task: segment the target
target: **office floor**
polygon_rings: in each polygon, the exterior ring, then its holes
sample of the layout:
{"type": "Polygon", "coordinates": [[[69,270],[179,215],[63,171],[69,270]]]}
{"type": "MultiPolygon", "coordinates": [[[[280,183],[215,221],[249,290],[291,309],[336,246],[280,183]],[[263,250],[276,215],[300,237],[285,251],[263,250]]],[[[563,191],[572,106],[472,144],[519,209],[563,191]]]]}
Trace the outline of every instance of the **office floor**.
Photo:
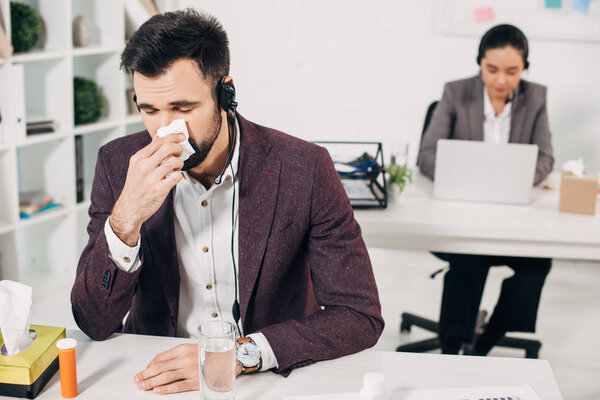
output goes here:
{"type": "MultiPolygon", "coordinates": [[[[538,331],[535,336],[543,341],[540,357],[549,360],[564,398],[570,400],[600,399],[600,346],[597,339],[600,324],[600,263],[556,260],[548,277],[542,297],[538,318],[538,331]]],[[[379,289],[386,326],[375,350],[394,350],[398,344],[429,337],[429,333],[414,327],[410,334],[399,334],[400,313],[410,311],[423,316],[437,319],[439,308],[443,278],[442,274],[432,281],[428,275],[445,264],[428,253],[377,249],[369,249],[379,289]]],[[[34,304],[32,308],[32,323],[58,325],[70,327],[75,326],[70,310],[70,284],[65,284],[63,279],[58,279],[54,282],[45,282],[45,289],[35,294],[34,304]]],[[[491,312],[498,296],[501,281],[512,273],[506,266],[491,269],[481,306],[491,312]]],[[[493,349],[489,356],[508,357],[523,357],[523,351],[504,349],[493,349]]]]}
{"type": "MultiPolygon", "coordinates": [[[[537,333],[529,336],[540,338],[543,344],[539,357],[549,360],[564,398],[570,400],[600,399],[600,348],[598,340],[600,327],[600,262],[579,262],[555,260],[544,289],[538,314],[537,333]]],[[[439,274],[434,280],[430,279],[429,274],[446,264],[428,253],[377,249],[369,249],[379,289],[386,326],[376,348],[380,350],[394,350],[398,344],[431,337],[429,332],[413,327],[410,334],[399,334],[400,315],[404,310],[438,320],[444,274],[439,274]]],[[[481,307],[491,312],[497,300],[502,280],[513,273],[508,267],[497,267],[490,270],[481,307]]],[[[524,352],[519,350],[494,348],[489,356],[506,357],[523,357],[524,352]]],[[[529,335],[519,334],[525,338],[529,335]]]]}

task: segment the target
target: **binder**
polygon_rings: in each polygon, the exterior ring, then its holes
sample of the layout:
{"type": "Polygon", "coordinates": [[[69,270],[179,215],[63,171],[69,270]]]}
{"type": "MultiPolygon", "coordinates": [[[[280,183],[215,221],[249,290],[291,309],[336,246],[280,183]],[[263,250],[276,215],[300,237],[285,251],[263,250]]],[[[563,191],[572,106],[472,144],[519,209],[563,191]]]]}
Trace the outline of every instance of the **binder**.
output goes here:
{"type": "Polygon", "coordinates": [[[6,140],[14,142],[24,140],[26,136],[25,105],[24,68],[23,64],[13,64],[9,66],[10,70],[10,114],[6,116],[6,123],[5,127],[6,133],[6,140]]]}

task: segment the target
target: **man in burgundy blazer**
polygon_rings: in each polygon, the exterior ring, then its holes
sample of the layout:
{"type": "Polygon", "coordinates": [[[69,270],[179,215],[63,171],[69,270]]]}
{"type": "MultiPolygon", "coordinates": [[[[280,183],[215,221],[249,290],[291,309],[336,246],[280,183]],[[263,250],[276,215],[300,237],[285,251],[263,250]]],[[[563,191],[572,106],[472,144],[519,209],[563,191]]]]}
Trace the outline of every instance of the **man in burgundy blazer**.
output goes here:
{"type": "MultiPolygon", "coordinates": [[[[311,362],[339,357],[373,346],[382,332],[383,325],[377,291],[367,251],[348,199],[326,149],[252,123],[238,115],[240,129],[239,260],[240,306],[244,332],[263,332],[272,347],[282,373],[311,362]]],[[[130,157],[152,141],[146,130],[114,140],[100,149],[91,196],[89,242],[82,254],[72,292],[73,313],[78,326],[93,339],[101,341],[117,331],[142,334],[175,336],[179,297],[179,274],[174,229],[173,189],[157,212],[143,224],[140,254],[143,266],[131,274],[118,269],[109,258],[104,225],[124,185],[130,157]],[[130,312],[124,327],[120,322],[130,312]]]]}

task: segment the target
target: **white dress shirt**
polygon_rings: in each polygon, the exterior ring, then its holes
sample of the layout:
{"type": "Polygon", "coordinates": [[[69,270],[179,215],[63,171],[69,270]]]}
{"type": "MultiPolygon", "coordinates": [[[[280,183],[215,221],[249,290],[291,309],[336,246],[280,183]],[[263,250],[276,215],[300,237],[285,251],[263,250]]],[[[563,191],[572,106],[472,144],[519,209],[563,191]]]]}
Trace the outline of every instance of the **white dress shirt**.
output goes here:
{"type": "MultiPolygon", "coordinates": [[[[185,179],[178,183],[174,195],[175,235],[180,276],[179,307],[177,329],[177,336],[197,338],[197,330],[201,322],[210,320],[221,319],[235,324],[232,313],[232,307],[235,297],[235,282],[233,268],[231,241],[233,240],[233,253],[237,275],[238,257],[238,204],[239,182],[237,175],[240,142],[238,133],[236,137],[235,149],[230,164],[224,173],[220,184],[214,184],[207,190],[203,185],[183,171],[185,179]],[[232,168],[236,172],[234,201],[234,189],[232,168]]],[[[105,226],[105,234],[108,243],[109,255],[118,268],[127,272],[135,272],[141,265],[139,258],[140,239],[135,247],[129,247],[119,239],[113,231],[107,218],[105,226]]],[[[249,335],[261,350],[262,370],[267,370],[279,365],[267,340],[262,333],[254,333],[249,335]]],[[[240,320],[239,329],[243,328],[240,320]]]]}
{"type": "Polygon", "coordinates": [[[497,116],[495,115],[495,111],[491,103],[488,92],[486,87],[484,85],[484,142],[495,143],[508,143],[510,138],[511,112],[512,101],[506,103],[503,111],[497,116]]]}

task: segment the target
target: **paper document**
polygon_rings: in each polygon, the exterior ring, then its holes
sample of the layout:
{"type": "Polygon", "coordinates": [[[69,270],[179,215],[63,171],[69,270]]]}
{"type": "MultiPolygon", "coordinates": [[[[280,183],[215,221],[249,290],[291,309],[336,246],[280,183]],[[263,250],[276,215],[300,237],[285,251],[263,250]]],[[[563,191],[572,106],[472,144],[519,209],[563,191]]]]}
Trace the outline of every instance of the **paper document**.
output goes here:
{"type": "MultiPolygon", "coordinates": [[[[530,385],[521,385],[517,386],[487,387],[465,388],[437,389],[407,390],[409,391],[393,391],[383,398],[387,400],[485,400],[489,399],[500,400],[541,400],[540,398],[530,385]]],[[[284,400],[360,400],[359,393],[346,393],[344,394],[338,394],[307,396],[297,396],[285,397],[284,400]]]]}
{"type": "Polygon", "coordinates": [[[350,199],[363,199],[374,200],[376,199],[373,193],[370,189],[367,184],[364,180],[343,179],[342,184],[347,194],[350,199]]]}

